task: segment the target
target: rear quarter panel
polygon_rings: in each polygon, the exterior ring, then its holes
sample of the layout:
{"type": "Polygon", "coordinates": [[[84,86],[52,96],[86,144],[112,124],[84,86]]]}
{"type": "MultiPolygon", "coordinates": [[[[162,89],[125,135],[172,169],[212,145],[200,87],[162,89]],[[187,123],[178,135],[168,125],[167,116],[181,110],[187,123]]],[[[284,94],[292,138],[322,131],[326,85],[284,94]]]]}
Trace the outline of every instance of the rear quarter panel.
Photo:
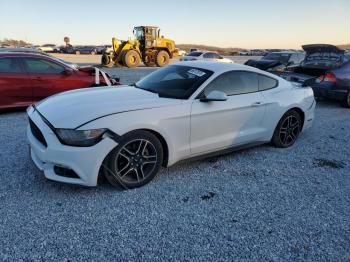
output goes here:
{"type": "Polygon", "coordinates": [[[279,80],[279,86],[280,87],[264,91],[262,93],[265,99],[266,105],[266,114],[264,124],[268,130],[271,130],[267,135],[266,140],[269,141],[272,137],[275,129],[278,123],[284,114],[288,111],[294,108],[298,108],[303,111],[306,117],[308,109],[312,104],[314,102],[314,98],[312,89],[308,87],[306,88],[296,86],[287,81],[283,80],[279,80]]]}

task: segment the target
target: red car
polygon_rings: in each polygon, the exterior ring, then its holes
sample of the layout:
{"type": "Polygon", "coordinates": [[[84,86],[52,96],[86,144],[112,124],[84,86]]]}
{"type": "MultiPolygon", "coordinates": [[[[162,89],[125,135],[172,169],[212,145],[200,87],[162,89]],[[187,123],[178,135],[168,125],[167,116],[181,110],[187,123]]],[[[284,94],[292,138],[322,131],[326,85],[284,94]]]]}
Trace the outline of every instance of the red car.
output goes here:
{"type": "MultiPolygon", "coordinates": [[[[0,53],[0,109],[23,108],[42,99],[57,93],[74,89],[96,86],[95,71],[94,67],[76,69],[58,60],[43,55],[31,53],[15,53],[8,52],[6,53],[0,53]]],[[[99,85],[103,86],[108,85],[102,76],[99,85]]],[[[113,84],[118,84],[115,80],[106,75],[107,79],[113,84]]]]}

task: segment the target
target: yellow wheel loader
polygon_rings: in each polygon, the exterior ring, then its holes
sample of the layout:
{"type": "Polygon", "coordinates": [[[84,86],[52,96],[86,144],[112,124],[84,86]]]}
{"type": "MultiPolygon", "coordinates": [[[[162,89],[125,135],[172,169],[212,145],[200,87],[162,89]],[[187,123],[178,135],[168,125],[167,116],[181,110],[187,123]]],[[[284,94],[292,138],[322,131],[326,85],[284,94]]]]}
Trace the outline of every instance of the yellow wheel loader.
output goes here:
{"type": "Polygon", "coordinates": [[[137,67],[142,61],[147,67],[157,66],[162,67],[168,64],[171,58],[178,56],[178,51],[175,47],[175,43],[173,40],[167,39],[160,35],[160,30],[158,27],[150,26],[136,26],[133,31],[135,39],[125,41],[119,41],[115,38],[112,39],[112,43],[113,51],[106,51],[102,56],[101,62],[103,66],[109,67],[116,66],[125,66],[131,68],[137,67]]]}

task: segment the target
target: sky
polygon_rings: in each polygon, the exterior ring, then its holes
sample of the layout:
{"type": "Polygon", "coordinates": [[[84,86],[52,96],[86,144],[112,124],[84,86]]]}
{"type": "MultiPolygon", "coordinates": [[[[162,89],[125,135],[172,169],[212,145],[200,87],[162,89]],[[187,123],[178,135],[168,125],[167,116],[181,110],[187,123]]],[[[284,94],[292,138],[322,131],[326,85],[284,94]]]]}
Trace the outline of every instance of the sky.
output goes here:
{"type": "Polygon", "coordinates": [[[200,44],[224,47],[257,48],[299,48],[303,44],[315,43],[346,44],[350,43],[350,0],[211,0],[175,0],[171,1],[161,0],[69,0],[0,0],[0,39],[8,38],[26,41],[35,44],[41,44],[50,43],[62,45],[64,36],[69,36],[73,45],[90,44],[110,44],[113,36],[125,40],[132,37],[132,28],[137,25],[155,25],[160,27],[163,35],[174,40],[178,44],[200,44]]]}

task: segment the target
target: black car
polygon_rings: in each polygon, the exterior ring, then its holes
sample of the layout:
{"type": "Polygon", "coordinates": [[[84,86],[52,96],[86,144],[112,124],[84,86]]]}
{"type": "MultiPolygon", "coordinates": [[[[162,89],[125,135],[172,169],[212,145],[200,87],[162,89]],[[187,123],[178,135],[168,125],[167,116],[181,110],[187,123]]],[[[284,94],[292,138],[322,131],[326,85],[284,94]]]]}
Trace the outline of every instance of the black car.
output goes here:
{"type": "Polygon", "coordinates": [[[312,87],[315,95],[315,97],[331,99],[340,101],[343,106],[350,108],[350,53],[347,52],[335,46],[326,44],[314,44],[312,45],[304,45],[303,48],[306,53],[305,59],[300,66],[293,68],[288,72],[281,73],[280,76],[292,81],[303,82],[312,87]]]}
{"type": "Polygon", "coordinates": [[[91,54],[93,55],[97,54],[97,50],[96,46],[79,46],[75,47],[75,54],[91,54]]]}
{"type": "Polygon", "coordinates": [[[67,44],[69,45],[63,46],[61,47],[60,50],[61,53],[70,54],[74,54],[75,52],[75,48],[71,45],[67,44]]]}
{"type": "Polygon", "coordinates": [[[297,66],[301,63],[300,62],[304,60],[305,54],[302,52],[297,52],[282,51],[278,52],[272,52],[268,53],[260,59],[258,60],[251,60],[253,59],[248,60],[245,64],[246,65],[258,68],[259,69],[267,71],[285,70],[285,68],[293,66],[297,66]]]}

